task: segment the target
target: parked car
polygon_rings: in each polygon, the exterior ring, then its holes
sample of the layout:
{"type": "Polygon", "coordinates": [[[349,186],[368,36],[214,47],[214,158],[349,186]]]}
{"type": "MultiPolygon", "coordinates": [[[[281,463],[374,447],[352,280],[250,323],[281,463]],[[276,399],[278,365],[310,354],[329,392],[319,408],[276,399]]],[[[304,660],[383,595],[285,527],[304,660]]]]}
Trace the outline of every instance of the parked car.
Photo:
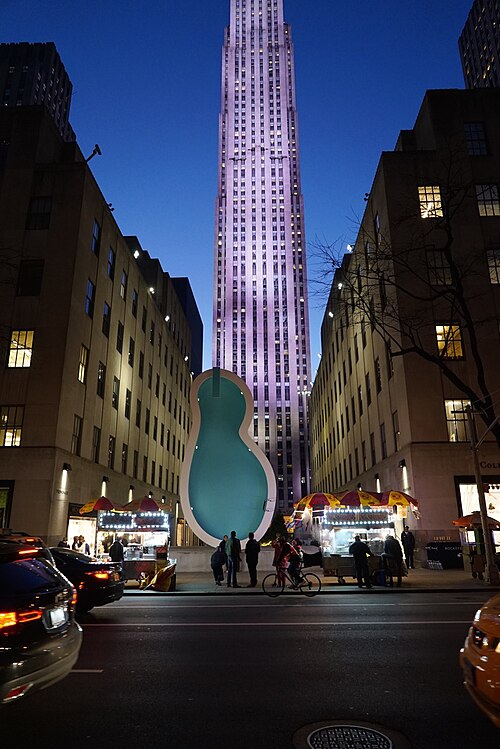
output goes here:
{"type": "Polygon", "coordinates": [[[463,670],[465,687],[480,709],[488,716],[495,726],[500,728],[500,593],[486,602],[484,606],[477,611],[460,654],[460,663],[463,670]]]}
{"type": "Polygon", "coordinates": [[[59,547],[51,547],[50,551],[57,567],[75,586],[78,594],[77,601],[77,612],[88,612],[95,606],[101,606],[120,599],[123,594],[125,580],[122,568],[120,563],[98,561],[94,558],[76,551],[59,547]]]}
{"type": "Polygon", "coordinates": [[[6,539],[0,536],[0,703],[8,703],[25,695],[47,687],[65,677],[71,670],[77,660],[82,640],[82,630],[75,620],[76,592],[73,586],[44,556],[46,550],[26,542],[6,539]]]}
{"type": "Polygon", "coordinates": [[[43,540],[39,537],[31,535],[25,532],[15,531],[8,528],[0,528],[0,541],[5,541],[14,542],[21,545],[25,545],[39,549],[39,556],[46,558],[50,562],[54,565],[54,560],[49,549],[43,540]]]}

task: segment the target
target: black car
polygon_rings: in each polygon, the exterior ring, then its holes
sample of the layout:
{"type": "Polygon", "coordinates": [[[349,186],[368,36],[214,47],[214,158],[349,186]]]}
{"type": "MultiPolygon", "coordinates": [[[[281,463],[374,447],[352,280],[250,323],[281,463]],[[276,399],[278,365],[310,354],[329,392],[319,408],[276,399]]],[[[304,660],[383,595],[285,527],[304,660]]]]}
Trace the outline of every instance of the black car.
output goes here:
{"type": "Polygon", "coordinates": [[[70,672],[78,658],[82,637],[82,630],[75,620],[76,592],[72,585],[48,560],[44,555],[46,551],[28,543],[1,539],[0,544],[0,703],[8,703],[27,694],[49,686],[63,678],[70,672]]]}
{"type": "Polygon", "coordinates": [[[123,594],[125,580],[120,563],[106,562],[100,562],[82,553],[61,547],[51,547],[50,551],[57,567],[75,586],[77,590],[77,612],[88,612],[95,606],[100,606],[120,599],[123,594]]]}

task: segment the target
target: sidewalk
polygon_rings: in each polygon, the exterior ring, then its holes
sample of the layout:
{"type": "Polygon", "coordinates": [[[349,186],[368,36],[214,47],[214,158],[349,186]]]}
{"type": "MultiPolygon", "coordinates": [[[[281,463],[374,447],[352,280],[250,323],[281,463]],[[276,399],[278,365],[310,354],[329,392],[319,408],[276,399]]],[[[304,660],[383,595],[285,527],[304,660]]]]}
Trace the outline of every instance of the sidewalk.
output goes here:
{"type": "MultiPolygon", "coordinates": [[[[410,571],[408,576],[404,578],[401,587],[386,588],[378,586],[373,587],[369,594],[378,593],[409,592],[477,592],[486,597],[500,591],[500,587],[489,586],[483,581],[471,577],[470,573],[458,569],[438,570],[420,568],[410,571]]],[[[267,571],[258,575],[259,582],[256,588],[247,588],[249,574],[242,572],[238,577],[240,589],[228,588],[225,581],[220,587],[215,585],[211,572],[184,572],[178,571],[176,577],[176,591],[165,593],[148,590],[140,590],[136,587],[126,587],[124,594],[133,596],[190,595],[200,594],[221,596],[234,595],[264,595],[260,585],[267,571]]],[[[315,567],[306,569],[320,576],[322,587],[321,594],[364,594],[368,591],[358,589],[355,578],[346,578],[347,584],[339,585],[336,577],[324,577],[322,569],[315,567]]],[[[286,595],[301,595],[300,592],[286,590],[286,595]]]]}

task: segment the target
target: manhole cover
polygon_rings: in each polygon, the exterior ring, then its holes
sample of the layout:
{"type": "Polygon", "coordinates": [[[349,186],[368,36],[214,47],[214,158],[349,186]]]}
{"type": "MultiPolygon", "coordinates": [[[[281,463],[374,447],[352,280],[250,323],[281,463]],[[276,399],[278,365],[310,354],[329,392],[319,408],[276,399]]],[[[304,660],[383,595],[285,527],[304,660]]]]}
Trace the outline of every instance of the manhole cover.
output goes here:
{"type": "Polygon", "coordinates": [[[394,745],[388,737],[379,732],[372,729],[359,726],[345,725],[339,725],[335,726],[328,726],[315,731],[310,734],[308,738],[308,744],[311,749],[393,749],[394,745]]]}
{"type": "Polygon", "coordinates": [[[301,729],[294,735],[294,746],[298,749],[410,749],[410,746],[404,736],[382,726],[363,722],[332,721],[328,723],[312,724],[301,729]]]}

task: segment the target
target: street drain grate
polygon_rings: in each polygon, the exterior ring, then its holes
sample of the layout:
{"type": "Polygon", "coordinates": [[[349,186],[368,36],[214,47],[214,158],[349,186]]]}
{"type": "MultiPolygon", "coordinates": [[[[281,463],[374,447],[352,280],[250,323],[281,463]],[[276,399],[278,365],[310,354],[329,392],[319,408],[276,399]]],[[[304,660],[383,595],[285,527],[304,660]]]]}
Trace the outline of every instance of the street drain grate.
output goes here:
{"type": "Polygon", "coordinates": [[[298,749],[410,749],[410,746],[404,736],[379,725],[362,722],[331,721],[327,723],[309,725],[299,730],[294,737],[294,746],[298,749]]]}

